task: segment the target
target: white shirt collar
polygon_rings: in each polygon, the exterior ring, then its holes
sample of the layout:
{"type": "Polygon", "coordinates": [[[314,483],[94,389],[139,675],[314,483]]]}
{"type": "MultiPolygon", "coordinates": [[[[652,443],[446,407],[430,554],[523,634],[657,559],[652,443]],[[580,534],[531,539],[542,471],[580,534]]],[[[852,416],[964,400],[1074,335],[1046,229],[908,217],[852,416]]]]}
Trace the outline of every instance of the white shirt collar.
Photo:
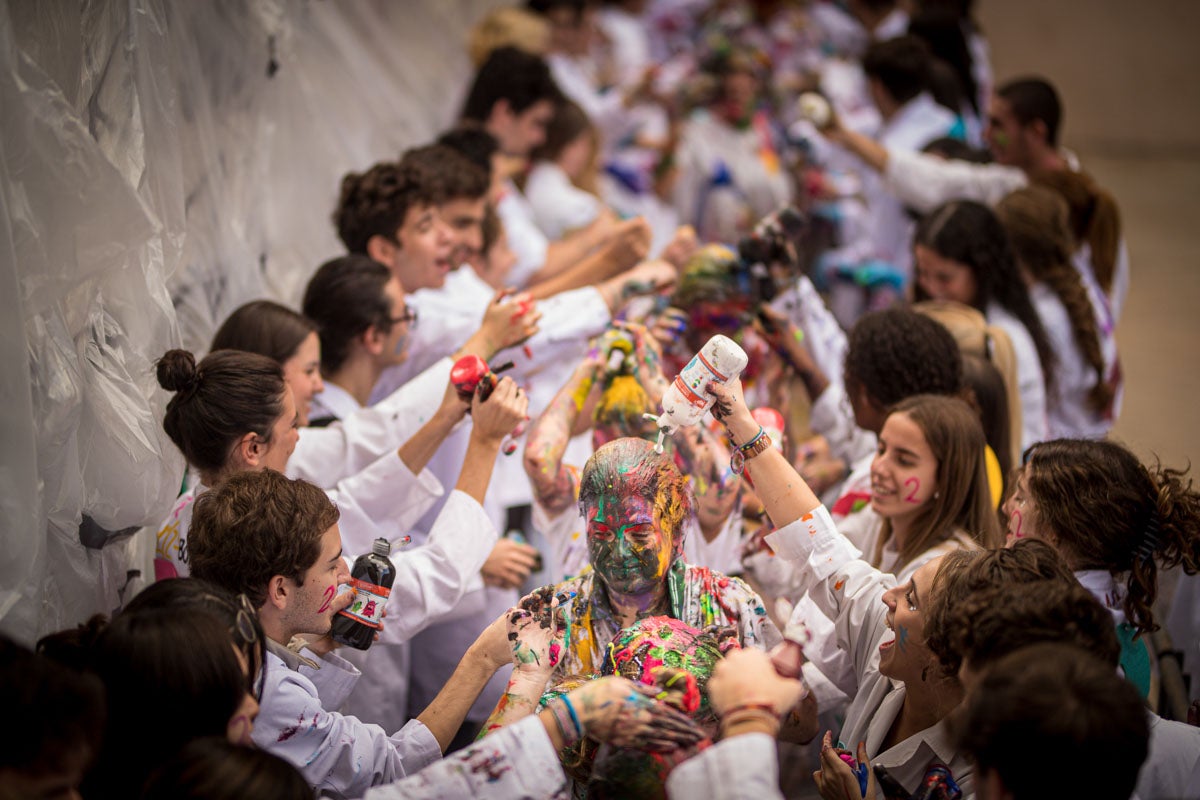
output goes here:
{"type": "Polygon", "coordinates": [[[1074,573],[1077,580],[1085,588],[1111,612],[1117,625],[1123,624],[1126,620],[1123,606],[1125,597],[1124,588],[1118,584],[1113,575],[1108,570],[1082,570],[1074,573]]]}
{"type": "Polygon", "coordinates": [[[330,382],[326,382],[322,392],[314,396],[309,417],[311,419],[318,419],[331,416],[339,420],[345,419],[361,409],[361,405],[350,393],[341,387],[330,382]]]}

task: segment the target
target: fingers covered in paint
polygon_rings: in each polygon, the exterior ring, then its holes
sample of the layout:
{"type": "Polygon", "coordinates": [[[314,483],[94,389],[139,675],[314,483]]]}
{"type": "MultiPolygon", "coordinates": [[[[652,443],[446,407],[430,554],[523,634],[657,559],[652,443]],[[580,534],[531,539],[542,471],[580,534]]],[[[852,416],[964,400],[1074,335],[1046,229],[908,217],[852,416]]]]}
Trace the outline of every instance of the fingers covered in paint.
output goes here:
{"type": "Polygon", "coordinates": [[[553,594],[553,587],[545,587],[523,597],[518,606],[510,609],[507,630],[512,652],[512,659],[516,670],[527,673],[547,678],[561,659],[564,646],[562,632],[559,625],[558,600],[553,594]]]}
{"type": "Polygon", "coordinates": [[[666,750],[693,744],[703,738],[703,732],[686,716],[657,699],[658,689],[640,685],[623,678],[611,676],[592,681],[571,692],[568,696],[587,735],[598,741],[650,750],[666,750]]]}
{"type": "Polygon", "coordinates": [[[481,329],[494,352],[522,343],[538,331],[538,323],[542,315],[534,299],[527,292],[515,293],[510,288],[497,293],[485,312],[481,325],[481,329]]]}
{"type": "Polygon", "coordinates": [[[875,777],[866,753],[865,743],[859,741],[856,757],[851,755],[849,750],[833,746],[832,733],[827,731],[824,737],[820,754],[821,769],[812,775],[822,798],[831,800],[874,800],[878,793],[875,777]]]}

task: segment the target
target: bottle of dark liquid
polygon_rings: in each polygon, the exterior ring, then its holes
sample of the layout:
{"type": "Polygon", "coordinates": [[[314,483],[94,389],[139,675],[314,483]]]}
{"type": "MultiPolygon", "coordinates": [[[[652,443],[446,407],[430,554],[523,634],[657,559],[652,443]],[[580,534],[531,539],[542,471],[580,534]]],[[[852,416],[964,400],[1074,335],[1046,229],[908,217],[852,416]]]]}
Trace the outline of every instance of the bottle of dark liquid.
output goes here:
{"type": "Polygon", "coordinates": [[[388,539],[380,538],[374,541],[371,553],[362,555],[355,561],[350,582],[356,593],[354,601],[334,618],[331,634],[333,639],[341,644],[361,650],[369,648],[377,632],[382,628],[381,619],[396,574],[394,566],[388,557],[391,547],[388,539]]]}

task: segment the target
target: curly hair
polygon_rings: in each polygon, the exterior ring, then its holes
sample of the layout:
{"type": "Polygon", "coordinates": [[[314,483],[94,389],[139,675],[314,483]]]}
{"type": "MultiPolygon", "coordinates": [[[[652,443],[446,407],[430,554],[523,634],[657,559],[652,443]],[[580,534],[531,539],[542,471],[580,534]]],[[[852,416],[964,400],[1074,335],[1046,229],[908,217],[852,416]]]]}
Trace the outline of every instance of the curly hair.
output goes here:
{"type": "MultiPolygon", "coordinates": [[[[933,210],[919,222],[912,242],[930,249],[943,258],[960,263],[971,271],[977,288],[972,305],[985,313],[988,305],[993,300],[1016,317],[1027,330],[1035,346],[1042,369],[1047,392],[1052,394],[1054,371],[1058,361],[1042,323],[1032,304],[1027,287],[1019,271],[1007,233],[994,212],[986,206],[973,201],[952,201],[933,210]]],[[[919,301],[931,299],[918,282],[914,286],[914,300],[919,301]]]]}
{"type": "Polygon", "coordinates": [[[947,610],[946,621],[951,664],[967,662],[973,672],[978,673],[1009,653],[1037,642],[1060,642],[1078,645],[1116,668],[1120,657],[1120,647],[1111,613],[1086,589],[1069,576],[1028,582],[1000,584],[977,587],[947,610]]]}
{"type": "MultiPolygon", "coordinates": [[[[935,496],[922,506],[913,522],[894,569],[898,570],[924,552],[949,539],[960,530],[985,549],[1002,544],[1000,526],[991,501],[985,457],[986,442],[979,417],[961,398],[932,395],[915,395],[892,407],[890,414],[904,413],[920,429],[937,462],[935,496]]],[[[882,551],[892,532],[891,521],[885,518],[872,563],[880,564],[882,551]]]]}
{"type": "Polygon", "coordinates": [[[443,181],[436,171],[423,164],[418,158],[398,162],[379,162],[363,173],[348,172],[342,179],[338,203],[332,217],[340,239],[350,253],[366,255],[369,240],[377,235],[393,241],[409,210],[439,204],[446,198],[443,181]]]}
{"type": "Polygon", "coordinates": [[[163,423],[164,430],[180,450],[189,464],[203,472],[220,473],[224,471],[235,443],[248,432],[256,433],[264,442],[270,442],[273,425],[283,412],[283,399],[287,389],[280,364],[266,356],[237,350],[219,350],[208,355],[198,365],[189,351],[175,349],[166,352],[157,363],[157,378],[162,387],[176,394],[168,403],[163,423]]]}
{"type": "Polygon", "coordinates": [[[351,342],[373,326],[386,335],[393,327],[391,302],[384,289],[393,276],[388,268],[366,256],[353,254],[328,261],[319,268],[307,285],[302,305],[305,315],[317,324],[321,346],[321,369],[327,377],[340,370],[349,354],[351,342]]]}
{"type": "Polygon", "coordinates": [[[1028,451],[1024,473],[1038,523],[1049,532],[1055,544],[1074,570],[1104,569],[1116,576],[1127,576],[1123,606],[1126,616],[1140,634],[1158,630],[1151,610],[1157,594],[1157,571],[1181,565],[1189,575],[1200,570],[1200,494],[1193,487],[1187,471],[1164,468],[1158,463],[1148,469],[1125,446],[1109,441],[1059,439],[1033,445],[1028,451]]]}
{"type": "Polygon", "coordinates": [[[231,592],[245,594],[256,610],[266,603],[268,582],[276,575],[281,575],[301,586],[305,574],[320,557],[321,537],[339,518],[339,511],[322,489],[302,480],[291,480],[272,469],[235,473],[217,487],[201,494],[195,501],[189,543],[192,575],[223,587],[231,592]]]}
{"type": "MultiPolygon", "coordinates": [[[[1078,585],[1066,562],[1052,547],[1038,540],[1026,539],[1017,542],[1013,547],[979,551],[957,550],[942,557],[925,606],[924,624],[926,645],[937,658],[944,674],[953,676],[958,672],[964,653],[958,638],[961,633],[955,611],[970,598],[989,589],[1002,586],[1021,587],[1052,582],[1062,585],[1078,585]]],[[[1112,628],[1111,615],[1108,615],[1107,627],[1112,628]]]]}
{"type": "Polygon", "coordinates": [[[860,318],[849,334],[844,369],[847,382],[860,385],[879,406],[888,407],[916,394],[953,395],[960,391],[962,380],[962,361],[960,351],[955,340],[943,325],[918,313],[904,309],[891,309],[869,313],[860,318]]]}
{"type": "Polygon", "coordinates": [[[439,203],[462,199],[479,200],[487,195],[491,178],[491,163],[484,169],[467,155],[450,145],[439,142],[405,151],[400,162],[402,166],[412,166],[421,176],[422,182],[436,185],[440,193],[439,203]]]}
{"type": "Polygon", "coordinates": [[[1078,272],[1071,264],[1071,236],[1068,226],[1068,210],[1066,202],[1051,190],[1043,187],[1031,186],[1010,193],[997,205],[996,212],[1008,234],[1018,260],[1034,279],[1043,283],[1051,289],[1063,305],[1071,324],[1074,342],[1087,363],[1096,372],[1096,380],[1088,395],[1089,404],[1095,412],[1102,413],[1111,406],[1116,388],[1106,380],[1106,369],[1094,308],[1078,272]]]}
{"type": "Polygon", "coordinates": [[[586,463],[580,477],[579,502],[580,514],[586,516],[588,505],[596,503],[602,495],[621,495],[634,494],[654,504],[655,519],[664,532],[671,536],[673,553],[677,559],[682,553],[685,529],[684,522],[695,514],[695,501],[690,482],[680,471],[670,456],[656,453],[653,443],[637,438],[621,438],[608,443],[596,450],[586,463]]]}

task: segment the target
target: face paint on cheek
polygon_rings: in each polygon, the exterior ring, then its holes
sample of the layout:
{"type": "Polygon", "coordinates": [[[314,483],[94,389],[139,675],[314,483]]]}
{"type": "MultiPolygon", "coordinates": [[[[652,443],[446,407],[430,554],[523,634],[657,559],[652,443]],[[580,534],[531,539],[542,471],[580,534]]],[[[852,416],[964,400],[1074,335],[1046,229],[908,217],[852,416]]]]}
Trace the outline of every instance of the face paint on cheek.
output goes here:
{"type": "Polygon", "coordinates": [[[324,595],[324,600],[321,606],[318,610],[318,613],[325,613],[329,608],[336,595],[337,589],[336,585],[332,585],[326,588],[324,595]]]}
{"type": "Polygon", "coordinates": [[[920,488],[920,482],[918,478],[914,476],[909,478],[904,481],[905,488],[910,488],[911,490],[905,498],[905,502],[916,504],[922,502],[917,498],[917,494],[920,488]]]}
{"type": "Polygon", "coordinates": [[[896,645],[901,652],[906,651],[908,632],[907,628],[904,625],[896,624],[896,645]]]}
{"type": "Polygon", "coordinates": [[[1019,539],[1024,538],[1024,534],[1022,530],[1023,518],[1021,513],[1019,510],[1015,510],[1011,513],[1010,517],[1012,524],[1010,534],[1013,538],[1019,539]]]}

